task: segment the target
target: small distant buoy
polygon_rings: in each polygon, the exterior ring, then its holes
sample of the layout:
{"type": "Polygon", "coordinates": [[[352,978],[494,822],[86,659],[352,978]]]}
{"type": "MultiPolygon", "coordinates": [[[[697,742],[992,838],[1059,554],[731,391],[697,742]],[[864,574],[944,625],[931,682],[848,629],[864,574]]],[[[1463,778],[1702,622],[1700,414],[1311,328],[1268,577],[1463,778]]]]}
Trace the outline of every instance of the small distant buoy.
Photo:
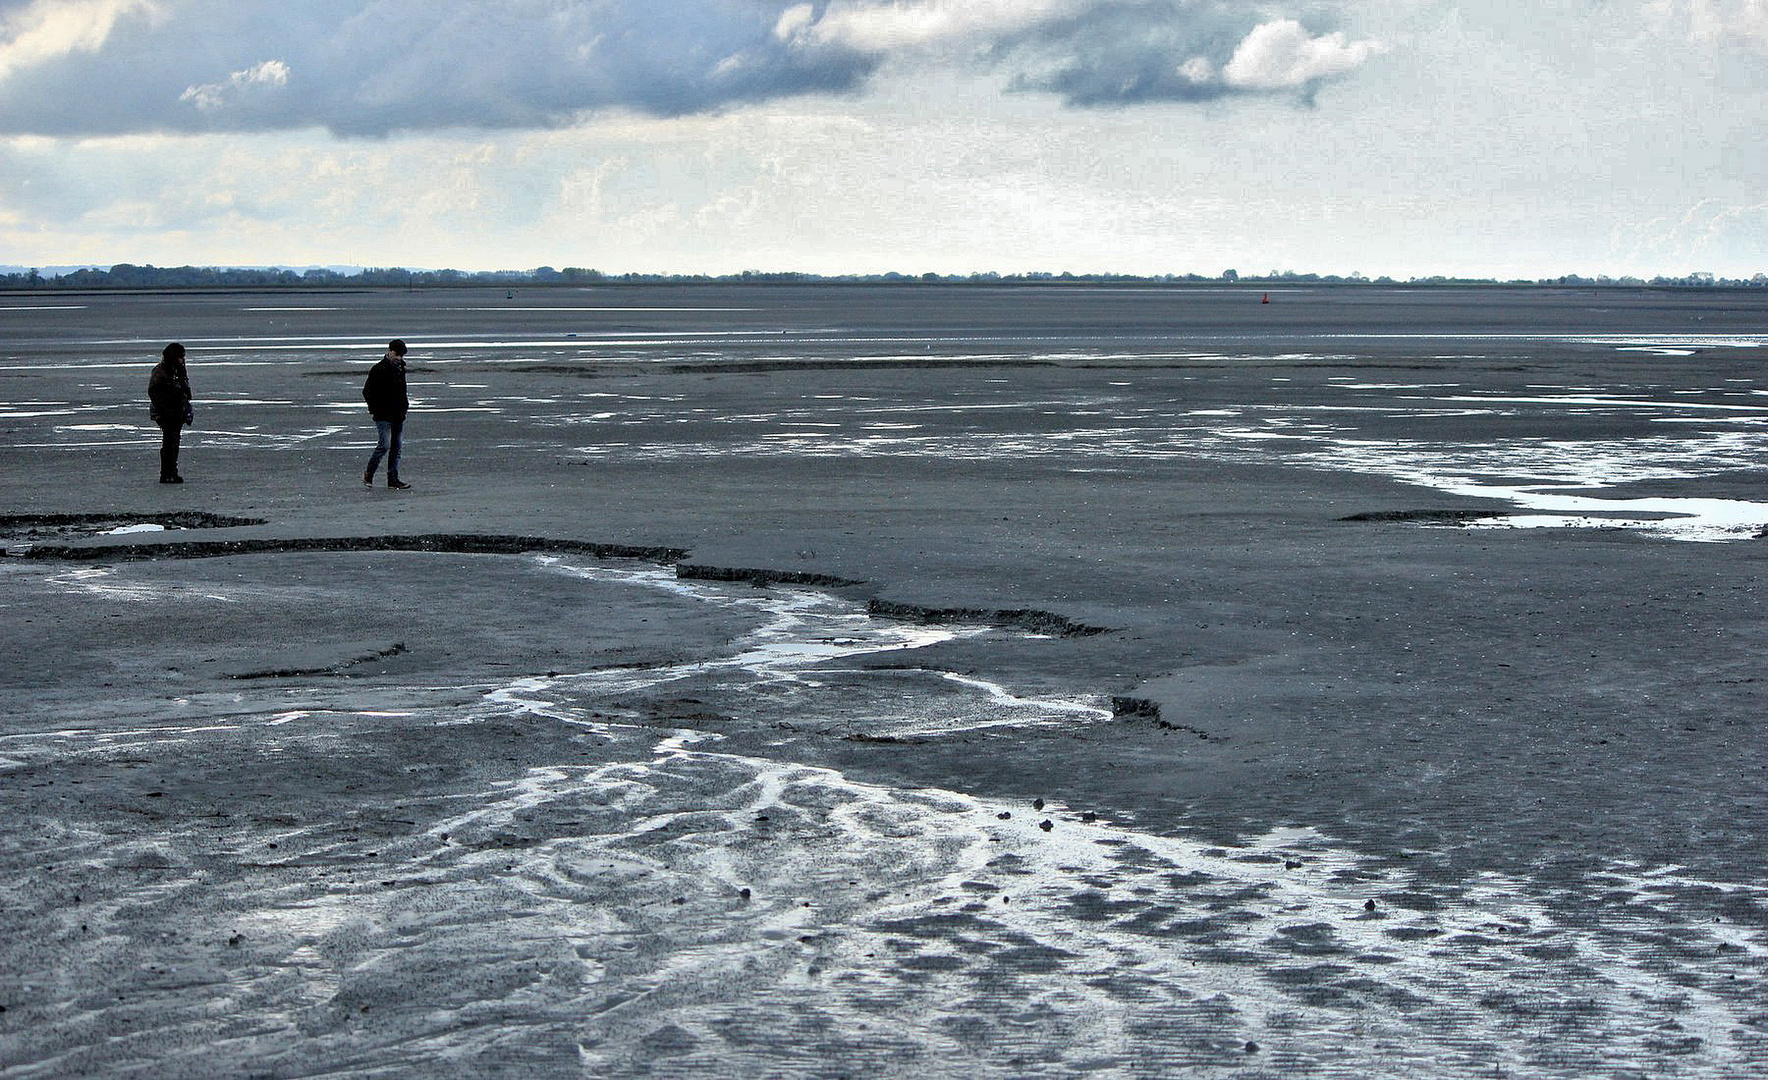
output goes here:
{"type": "Polygon", "coordinates": [[[1270,302],[1268,293],[1262,295],[1261,304],[1269,304],[1270,302]]]}

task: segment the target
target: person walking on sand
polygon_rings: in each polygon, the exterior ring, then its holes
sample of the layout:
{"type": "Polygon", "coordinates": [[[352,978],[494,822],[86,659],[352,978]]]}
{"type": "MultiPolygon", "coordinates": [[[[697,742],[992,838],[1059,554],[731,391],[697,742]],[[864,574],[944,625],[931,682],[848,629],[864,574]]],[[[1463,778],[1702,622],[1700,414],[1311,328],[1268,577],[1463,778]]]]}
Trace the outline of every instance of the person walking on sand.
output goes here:
{"type": "Polygon", "coordinates": [[[192,398],[185,361],[185,347],[174,341],[163,348],[161,361],[154,366],[149,380],[150,418],[160,428],[162,435],[160,455],[160,484],[184,483],[177,467],[182,428],[193,423],[192,398]]]}
{"type": "Polygon", "coordinates": [[[378,438],[377,445],[368,462],[363,478],[364,486],[372,486],[375,473],[384,456],[387,464],[387,486],[391,489],[407,489],[411,486],[400,479],[398,470],[401,450],[403,424],[409,410],[405,368],[406,345],[401,339],[393,339],[381,360],[372,367],[364,384],[362,394],[376,425],[378,438]]]}

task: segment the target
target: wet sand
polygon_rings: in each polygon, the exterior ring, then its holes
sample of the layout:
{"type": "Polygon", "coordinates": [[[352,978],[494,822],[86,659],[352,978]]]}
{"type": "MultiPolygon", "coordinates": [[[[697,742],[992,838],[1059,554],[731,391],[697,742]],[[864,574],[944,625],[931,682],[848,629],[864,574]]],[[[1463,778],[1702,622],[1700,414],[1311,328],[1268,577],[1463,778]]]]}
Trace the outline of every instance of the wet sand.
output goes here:
{"type": "Polygon", "coordinates": [[[1751,1076],[1768,1056],[1768,893],[1758,874],[1768,813],[1760,672],[1768,429],[1768,304],[1740,293],[1363,292],[1158,292],[707,289],[146,297],[0,298],[0,535],[0,798],[0,1070],[10,1075],[1082,1075],[1751,1076]],[[356,389],[387,335],[413,342],[405,493],[361,486],[371,438],[356,389]],[[183,487],[155,485],[156,445],[139,392],[159,343],[189,344],[198,424],[185,438],[183,487]]]}

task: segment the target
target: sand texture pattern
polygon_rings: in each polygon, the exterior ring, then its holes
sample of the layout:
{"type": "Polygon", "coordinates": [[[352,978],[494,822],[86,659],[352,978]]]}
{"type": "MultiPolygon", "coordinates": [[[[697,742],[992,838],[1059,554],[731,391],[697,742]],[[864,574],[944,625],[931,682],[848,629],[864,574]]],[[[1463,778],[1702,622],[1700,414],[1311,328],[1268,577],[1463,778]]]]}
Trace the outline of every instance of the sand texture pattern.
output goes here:
{"type": "Polygon", "coordinates": [[[1236,290],[687,287],[501,292],[93,295],[0,320],[0,1076],[1751,1077],[1768,1063],[1768,760],[1761,591],[1768,546],[1768,299],[1741,292],[1324,289],[1260,296],[1236,290]],[[412,343],[404,492],[360,483],[373,436],[357,388],[391,335],[412,343]],[[142,389],[159,344],[187,343],[198,425],[184,436],[181,486],[162,486],[142,389]]]}

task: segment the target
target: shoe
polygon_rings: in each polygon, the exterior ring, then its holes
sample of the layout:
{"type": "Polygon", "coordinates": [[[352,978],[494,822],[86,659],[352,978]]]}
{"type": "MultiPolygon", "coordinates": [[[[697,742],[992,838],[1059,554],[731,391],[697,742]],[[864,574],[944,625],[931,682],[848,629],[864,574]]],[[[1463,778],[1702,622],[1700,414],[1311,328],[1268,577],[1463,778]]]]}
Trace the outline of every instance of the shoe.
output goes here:
{"type": "Polygon", "coordinates": [[[387,486],[390,489],[408,489],[412,486],[410,484],[396,479],[389,479],[387,486]]]}
{"type": "Polygon", "coordinates": [[[184,479],[180,476],[175,475],[170,477],[162,477],[159,482],[163,484],[179,484],[184,483],[184,479]]]}
{"type": "Polygon", "coordinates": [[[365,473],[363,477],[363,483],[365,487],[373,487],[373,473],[365,473]]]}

